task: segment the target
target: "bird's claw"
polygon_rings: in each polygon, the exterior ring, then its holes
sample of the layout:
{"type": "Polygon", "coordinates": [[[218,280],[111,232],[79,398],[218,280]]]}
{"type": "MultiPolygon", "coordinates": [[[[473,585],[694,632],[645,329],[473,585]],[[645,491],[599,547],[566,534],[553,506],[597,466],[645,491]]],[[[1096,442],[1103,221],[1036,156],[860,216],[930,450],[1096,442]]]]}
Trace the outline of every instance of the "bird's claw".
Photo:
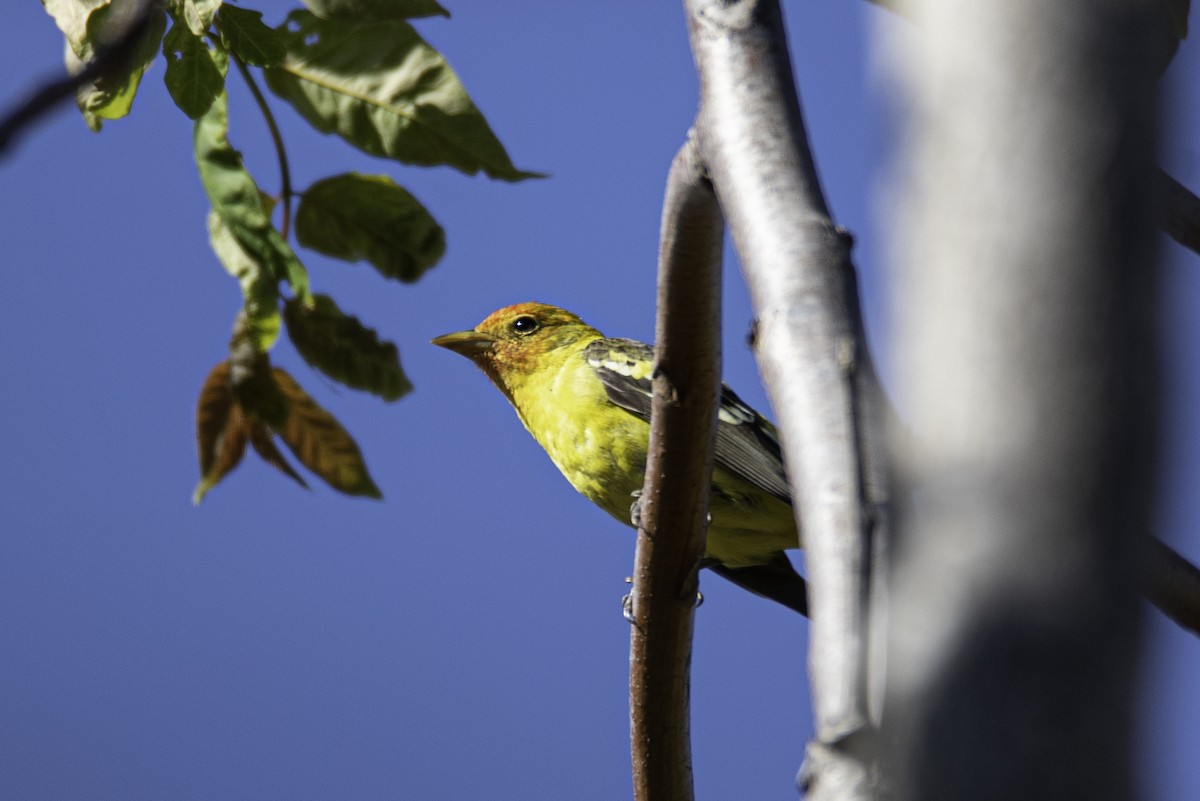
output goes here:
{"type": "MultiPolygon", "coordinates": [[[[630,522],[633,527],[640,530],[642,527],[642,515],[641,517],[643,491],[639,489],[629,493],[633,499],[630,508],[630,522]]],[[[711,513],[706,513],[706,525],[711,525],[712,521],[712,517],[711,513]]]]}
{"type": "MultiPolygon", "coordinates": [[[[633,597],[631,592],[623,596],[621,600],[624,619],[631,625],[635,623],[633,613],[633,597]]],[[[698,610],[703,604],[705,599],[702,592],[696,591],[696,599],[693,608],[698,610]]],[[[632,577],[625,577],[625,583],[630,584],[634,583],[632,577]]]]}

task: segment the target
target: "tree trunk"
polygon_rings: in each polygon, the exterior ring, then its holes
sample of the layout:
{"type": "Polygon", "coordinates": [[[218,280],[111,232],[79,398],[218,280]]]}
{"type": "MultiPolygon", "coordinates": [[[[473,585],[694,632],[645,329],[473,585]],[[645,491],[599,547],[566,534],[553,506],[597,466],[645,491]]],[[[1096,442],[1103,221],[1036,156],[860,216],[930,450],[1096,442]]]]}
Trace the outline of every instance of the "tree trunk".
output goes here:
{"type": "Polygon", "coordinates": [[[920,31],[893,67],[906,78],[913,99],[904,200],[898,207],[895,310],[900,403],[912,416],[914,433],[898,451],[898,475],[910,493],[893,554],[885,711],[888,780],[900,799],[1086,799],[1100,801],[1131,798],[1131,709],[1139,638],[1137,606],[1153,499],[1157,396],[1155,227],[1160,190],[1154,166],[1155,83],[1149,67],[1151,4],[1130,0],[1108,2],[993,0],[959,3],[925,0],[914,8],[920,31]]]}

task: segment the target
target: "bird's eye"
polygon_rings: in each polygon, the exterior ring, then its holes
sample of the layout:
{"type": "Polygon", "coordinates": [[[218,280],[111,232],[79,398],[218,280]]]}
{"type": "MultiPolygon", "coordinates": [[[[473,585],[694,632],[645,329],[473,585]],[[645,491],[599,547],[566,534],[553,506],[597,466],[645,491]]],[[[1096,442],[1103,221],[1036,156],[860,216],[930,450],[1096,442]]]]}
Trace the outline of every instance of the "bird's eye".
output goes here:
{"type": "Polygon", "coordinates": [[[512,330],[517,333],[523,335],[529,334],[537,330],[541,326],[535,317],[528,315],[523,315],[514,319],[511,324],[512,330]]]}

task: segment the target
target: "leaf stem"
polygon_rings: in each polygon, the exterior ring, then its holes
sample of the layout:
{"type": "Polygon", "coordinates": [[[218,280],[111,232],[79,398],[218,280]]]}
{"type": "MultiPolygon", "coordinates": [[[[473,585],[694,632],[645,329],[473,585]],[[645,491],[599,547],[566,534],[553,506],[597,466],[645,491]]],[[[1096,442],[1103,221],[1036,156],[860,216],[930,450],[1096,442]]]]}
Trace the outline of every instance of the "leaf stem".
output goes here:
{"type": "Polygon", "coordinates": [[[293,194],[289,163],[281,134],[274,116],[262,92],[247,66],[238,58],[231,53],[229,58],[236,66],[246,83],[254,99],[262,113],[274,144],[281,172],[281,191],[282,217],[280,231],[285,241],[288,237],[291,223],[293,194]]]}

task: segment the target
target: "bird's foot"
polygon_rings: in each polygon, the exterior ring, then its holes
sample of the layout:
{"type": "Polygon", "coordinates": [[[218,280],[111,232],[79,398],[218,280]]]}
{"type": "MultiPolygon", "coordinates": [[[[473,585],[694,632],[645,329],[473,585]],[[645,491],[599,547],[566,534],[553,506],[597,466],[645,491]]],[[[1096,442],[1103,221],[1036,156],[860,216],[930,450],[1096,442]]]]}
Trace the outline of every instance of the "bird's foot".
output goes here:
{"type": "Polygon", "coordinates": [[[630,511],[630,518],[632,526],[636,529],[641,529],[641,517],[642,489],[632,491],[631,496],[634,499],[631,504],[630,511]]]}
{"type": "MultiPolygon", "coordinates": [[[[632,593],[626,593],[621,600],[624,619],[630,624],[634,624],[632,593]]],[[[705,599],[702,592],[697,591],[693,609],[697,609],[703,605],[705,599]]],[[[633,577],[625,577],[625,584],[633,584],[633,577]]]]}

